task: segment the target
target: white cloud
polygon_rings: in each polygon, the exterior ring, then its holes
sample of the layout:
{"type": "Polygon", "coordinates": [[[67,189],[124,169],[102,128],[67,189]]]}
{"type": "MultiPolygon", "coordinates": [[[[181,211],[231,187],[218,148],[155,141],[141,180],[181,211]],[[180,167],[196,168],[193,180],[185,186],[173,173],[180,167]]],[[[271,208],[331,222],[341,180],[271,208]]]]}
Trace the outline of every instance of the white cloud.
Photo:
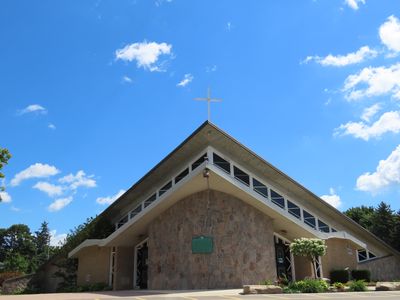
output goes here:
{"type": "Polygon", "coordinates": [[[61,246],[64,242],[67,236],[67,234],[65,233],[59,234],[58,235],[56,230],[51,230],[50,233],[50,246],[61,246]]]}
{"type": "Polygon", "coordinates": [[[319,197],[329,204],[336,208],[340,207],[342,203],[340,197],[341,196],[338,196],[333,188],[330,188],[329,193],[328,195],[323,195],[319,197]]]}
{"type": "Polygon", "coordinates": [[[400,52],[400,23],[399,19],[392,15],[392,16],[388,17],[387,21],[380,26],[379,31],[380,38],[382,43],[390,50],[396,52],[400,52]]]}
{"type": "Polygon", "coordinates": [[[66,198],[62,198],[58,199],[51,203],[48,207],[48,211],[53,212],[54,212],[58,211],[62,209],[71,203],[73,199],[71,198],[73,197],[68,197],[66,198]]]}
{"type": "Polygon", "coordinates": [[[386,112],[375,122],[371,126],[363,122],[349,122],[345,124],[340,125],[340,127],[335,130],[335,135],[351,135],[356,138],[360,138],[367,141],[371,138],[378,138],[382,135],[389,132],[396,133],[400,132],[400,111],[389,111],[391,112],[386,112]]]}
{"type": "Polygon", "coordinates": [[[3,191],[4,192],[0,192],[0,202],[6,203],[10,203],[12,200],[12,198],[7,192],[3,191]]]}
{"type": "Polygon", "coordinates": [[[73,189],[74,190],[78,188],[79,187],[84,187],[91,188],[96,187],[96,181],[93,179],[94,175],[86,176],[85,172],[83,170],[79,170],[76,174],[77,175],[70,174],[63,177],[59,179],[59,183],[69,184],[69,188],[73,189]]]}
{"type": "Polygon", "coordinates": [[[226,23],[226,29],[227,31],[231,31],[233,27],[232,23],[230,21],[226,23]]]}
{"type": "Polygon", "coordinates": [[[183,79],[176,85],[179,87],[184,87],[190,83],[194,78],[190,73],[189,74],[185,74],[183,79]]]}
{"type": "Polygon", "coordinates": [[[49,197],[57,196],[61,195],[63,192],[63,188],[62,186],[54,185],[50,183],[46,182],[38,182],[32,187],[46,193],[49,197]]]}
{"type": "Polygon", "coordinates": [[[29,113],[40,113],[44,114],[47,113],[47,110],[42,106],[38,104],[32,104],[23,109],[19,111],[20,116],[21,115],[29,113]]]}
{"type": "Polygon", "coordinates": [[[357,189],[363,191],[369,192],[375,194],[383,189],[395,184],[400,185],[400,144],[389,156],[386,160],[381,160],[378,165],[375,172],[371,173],[367,172],[358,177],[356,185],[357,189]]]}
{"type": "Polygon", "coordinates": [[[365,108],[361,116],[361,119],[367,122],[369,122],[372,117],[381,110],[381,105],[378,103],[375,104],[369,107],[365,108]]]}
{"type": "Polygon", "coordinates": [[[384,95],[391,94],[393,98],[400,100],[400,62],[389,67],[369,67],[362,69],[359,73],[348,76],[345,81],[343,90],[346,94],[346,98],[349,100],[357,100],[366,97],[380,96],[384,95]]]}
{"type": "Polygon", "coordinates": [[[359,8],[359,4],[365,4],[365,0],[345,0],[345,2],[348,6],[354,10],[358,10],[359,8]]]}
{"type": "Polygon", "coordinates": [[[129,61],[130,62],[136,59],[137,67],[142,67],[147,70],[152,71],[164,71],[161,64],[157,64],[158,59],[162,55],[166,55],[170,56],[172,54],[171,51],[172,45],[166,43],[148,42],[145,41],[141,43],[136,43],[130,44],[121,49],[116,50],[115,54],[117,60],[129,61]]]}
{"type": "Polygon", "coordinates": [[[10,209],[15,212],[19,212],[22,210],[20,208],[13,206],[12,205],[10,209]]]}
{"type": "Polygon", "coordinates": [[[125,193],[125,192],[126,191],[121,189],[118,193],[112,196],[104,197],[100,197],[96,199],[96,202],[101,205],[108,205],[112,203],[125,193]]]}
{"type": "Polygon", "coordinates": [[[375,50],[371,49],[367,46],[364,46],[355,52],[346,54],[347,55],[341,55],[335,56],[331,54],[325,57],[315,56],[309,56],[303,61],[306,63],[313,61],[323,66],[330,66],[341,67],[353,64],[360,63],[368,59],[376,57],[379,53],[375,50]]]}
{"type": "Polygon", "coordinates": [[[206,71],[207,73],[212,72],[218,71],[217,70],[217,65],[211,65],[213,66],[208,66],[206,67],[206,71]]]}
{"type": "Polygon", "coordinates": [[[22,181],[33,178],[45,178],[58,174],[60,171],[54,166],[53,166],[46,164],[39,163],[35,163],[24,170],[16,174],[12,180],[11,181],[11,186],[15,186],[19,185],[22,181]]]}
{"type": "Polygon", "coordinates": [[[56,126],[54,124],[50,123],[49,125],[48,123],[48,128],[54,130],[56,129],[56,126]]]}
{"type": "Polygon", "coordinates": [[[125,75],[125,76],[122,77],[122,81],[126,83],[132,83],[133,81],[130,77],[125,75]]]}

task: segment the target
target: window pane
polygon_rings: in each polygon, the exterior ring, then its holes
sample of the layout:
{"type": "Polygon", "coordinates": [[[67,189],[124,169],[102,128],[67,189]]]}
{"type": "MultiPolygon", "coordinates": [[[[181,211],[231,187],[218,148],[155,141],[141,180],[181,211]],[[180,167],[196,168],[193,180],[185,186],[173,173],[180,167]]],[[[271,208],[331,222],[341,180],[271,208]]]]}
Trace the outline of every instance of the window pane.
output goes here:
{"type": "Polygon", "coordinates": [[[159,190],[159,196],[160,196],[170,189],[172,186],[172,181],[170,181],[159,190]]]}
{"type": "Polygon", "coordinates": [[[336,232],[338,231],[334,228],[331,228],[331,232],[336,232]]]}
{"type": "Polygon", "coordinates": [[[249,185],[250,182],[249,175],[240,169],[235,166],[234,167],[234,177],[240,181],[247,185],[249,185]]]}
{"type": "Polygon", "coordinates": [[[318,225],[319,231],[328,233],[330,232],[329,230],[329,226],[325,223],[320,220],[318,220],[318,225]]]}
{"type": "Polygon", "coordinates": [[[125,216],[118,222],[117,227],[118,228],[122,227],[124,224],[128,222],[128,215],[125,216]]]}
{"type": "Polygon", "coordinates": [[[304,219],[304,223],[305,223],[311,227],[315,229],[316,229],[316,221],[314,216],[307,212],[308,211],[303,210],[304,219]]]}
{"type": "Polygon", "coordinates": [[[358,260],[361,261],[367,260],[367,255],[366,250],[360,249],[362,250],[358,250],[358,260]]]}
{"type": "Polygon", "coordinates": [[[260,194],[266,198],[268,198],[268,188],[263,184],[257,180],[253,178],[253,187],[254,191],[258,192],[260,194]]]}
{"type": "Polygon", "coordinates": [[[218,155],[214,153],[213,154],[213,161],[215,165],[219,167],[223,170],[228,173],[230,173],[230,163],[218,155]]]}
{"type": "Polygon", "coordinates": [[[206,157],[207,157],[207,155],[205,152],[203,155],[192,164],[192,170],[196,169],[199,166],[204,162],[206,157]]]}
{"type": "Polygon", "coordinates": [[[369,252],[369,258],[371,259],[376,257],[376,255],[371,252],[369,252]]]}
{"type": "Polygon", "coordinates": [[[189,171],[189,170],[187,167],[185,170],[180,173],[180,174],[175,177],[175,184],[179,182],[181,180],[188,175],[189,171]]]}
{"type": "Polygon", "coordinates": [[[282,208],[284,208],[284,198],[279,194],[273,190],[271,188],[271,201],[275,204],[282,208]]]}
{"type": "Polygon", "coordinates": [[[153,194],[153,195],[146,200],[145,199],[144,206],[145,208],[149,206],[150,204],[156,200],[156,194],[153,194]]]}
{"type": "Polygon", "coordinates": [[[131,211],[130,216],[131,219],[141,212],[142,210],[142,206],[140,205],[142,204],[138,205],[135,209],[131,211]]]}
{"type": "Polygon", "coordinates": [[[301,212],[299,207],[295,204],[288,200],[287,202],[288,204],[288,212],[294,216],[299,219],[301,218],[301,212]]]}

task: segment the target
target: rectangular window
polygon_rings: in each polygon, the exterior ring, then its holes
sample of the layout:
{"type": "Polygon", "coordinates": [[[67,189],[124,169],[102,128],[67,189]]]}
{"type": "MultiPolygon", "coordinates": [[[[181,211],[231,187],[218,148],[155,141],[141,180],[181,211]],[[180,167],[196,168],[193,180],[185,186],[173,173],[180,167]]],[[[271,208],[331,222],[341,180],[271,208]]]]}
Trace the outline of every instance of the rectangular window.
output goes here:
{"type": "Polygon", "coordinates": [[[204,162],[206,157],[207,157],[207,153],[204,153],[201,157],[194,162],[191,167],[192,167],[192,170],[196,169],[199,166],[204,162]]]}
{"type": "Polygon", "coordinates": [[[118,228],[122,227],[124,224],[128,222],[128,215],[125,216],[118,222],[117,227],[118,228]]]}
{"type": "Polygon", "coordinates": [[[133,218],[142,211],[142,205],[140,205],[142,204],[138,205],[135,209],[130,212],[130,216],[131,220],[133,218]]]}
{"type": "Polygon", "coordinates": [[[369,256],[369,260],[370,259],[376,258],[376,255],[371,252],[368,252],[369,256]]]}
{"type": "Polygon", "coordinates": [[[367,260],[367,251],[363,249],[361,249],[357,251],[358,253],[358,261],[361,261],[359,262],[367,260]]]}
{"type": "Polygon", "coordinates": [[[180,173],[180,174],[175,177],[175,184],[182,180],[182,179],[188,175],[189,171],[189,170],[187,167],[185,170],[180,173]]]}
{"type": "Polygon", "coordinates": [[[298,206],[292,202],[288,200],[287,202],[288,204],[288,212],[295,217],[299,219],[301,219],[301,211],[299,207],[300,206],[298,206]]]}
{"type": "Polygon", "coordinates": [[[255,191],[262,195],[263,197],[268,198],[268,188],[263,184],[257,180],[253,178],[253,187],[254,191],[255,191]]]}
{"type": "Polygon", "coordinates": [[[284,198],[279,194],[273,190],[271,188],[271,201],[275,204],[282,208],[284,208],[285,207],[284,202],[284,198]]]}
{"type": "Polygon", "coordinates": [[[330,232],[329,227],[327,224],[320,220],[318,220],[318,227],[319,231],[328,233],[330,232]]]}
{"type": "Polygon", "coordinates": [[[331,228],[331,232],[336,232],[338,231],[334,228],[331,228]]]}
{"type": "Polygon", "coordinates": [[[248,185],[250,184],[250,180],[249,175],[240,169],[238,167],[234,166],[234,178],[235,178],[245,184],[248,185]]]}
{"type": "Polygon", "coordinates": [[[311,214],[304,210],[303,209],[304,223],[308,225],[314,229],[316,229],[316,221],[315,217],[311,214]]]}
{"type": "Polygon", "coordinates": [[[156,194],[153,194],[153,195],[144,201],[144,205],[145,209],[147,207],[156,200],[156,194]]]}
{"type": "Polygon", "coordinates": [[[230,163],[226,160],[221,157],[215,153],[213,153],[213,160],[214,164],[229,174],[230,174],[230,163]]]}
{"type": "Polygon", "coordinates": [[[172,186],[172,181],[169,181],[167,184],[162,187],[159,191],[159,196],[160,196],[169,190],[172,186]]]}

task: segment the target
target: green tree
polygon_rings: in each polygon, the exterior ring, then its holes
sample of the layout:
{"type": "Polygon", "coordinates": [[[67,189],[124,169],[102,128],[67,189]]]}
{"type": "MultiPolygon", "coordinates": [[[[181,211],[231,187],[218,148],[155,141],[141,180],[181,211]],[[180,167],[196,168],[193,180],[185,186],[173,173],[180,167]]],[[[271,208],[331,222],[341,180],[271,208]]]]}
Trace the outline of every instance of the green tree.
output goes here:
{"type": "Polygon", "coordinates": [[[48,260],[53,251],[52,247],[50,245],[50,231],[48,225],[49,224],[46,221],[42,222],[41,226],[38,231],[35,232],[35,241],[37,253],[36,256],[37,262],[39,266],[41,265],[48,260]]]}
{"type": "MultiPolygon", "coordinates": [[[[5,176],[1,171],[4,166],[4,165],[8,164],[8,161],[11,157],[11,155],[7,149],[3,148],[0,147],[0,179],[4,178],[5,176]]],[[[0,191],[3,191],[4,189],[4,187],[2,186],[0,186],[0,191]]],[[[2,200],[0,195],[0,197],[0,203],[2,200]]]]}
{"type": "Polygon", "coordinates": [[[326,255],[326,249],[327,247],[324,240],[313,238],[301,238],[299,239],[295,239],[290,245],[290,251],[296,256],[302,256],[308,258],[312,264],[313,268],[314,276],[316,278],[318,277],[317,272],[317,262],[320,256],[326,255]]]}
{"type": "Polygon", "coordinates": [[[392,236],[392,232],[394,225],[394,213],[392,209],[391,211],[390,205],[386,204],[385,202],[381,202],[376,209],[373,215],[372,214],[370,231],[377,236],[387,243],[391,245],[393,244],[392,236]]]}
{"type": "Polygon", "coordinates": [[[400,210],[395,214],[394,219],[394,224],[392,232],[392,246],[399,251],[400,251],[400,210]]]}
{"type": "Polygon", "coordinates": [[[371,220],[375,212],[375,211],[374,207],[370,206],[369,207],[365,206],[362,206],[358,207],[354,207],[347,210],[343,213],[359,224],[365,228],[369,230],[371,228],[372,222],[371,220]]]}

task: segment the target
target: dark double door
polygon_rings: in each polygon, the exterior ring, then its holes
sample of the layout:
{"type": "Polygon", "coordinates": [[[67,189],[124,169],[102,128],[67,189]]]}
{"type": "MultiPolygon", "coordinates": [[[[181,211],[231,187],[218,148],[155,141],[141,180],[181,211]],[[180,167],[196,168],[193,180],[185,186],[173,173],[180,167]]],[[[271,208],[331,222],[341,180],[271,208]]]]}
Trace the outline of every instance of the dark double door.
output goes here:
{"type": "Polygon", "coordinates": [[[147,289],[148,287],[148,247],[147,242],[145,242],[136,248],[136,280],[135,284],[137,288],[143,289],[147,289]]]}
{"type": "Polygon", "coordinates": [[[292,280],[292,270],[291,255],[290,251],[289,244],[284,242],[283,240],[275,236],[275,246],[276,260],[276,264],[277,274],[278,278],[286,279],[290,281],[292,280]]]}

